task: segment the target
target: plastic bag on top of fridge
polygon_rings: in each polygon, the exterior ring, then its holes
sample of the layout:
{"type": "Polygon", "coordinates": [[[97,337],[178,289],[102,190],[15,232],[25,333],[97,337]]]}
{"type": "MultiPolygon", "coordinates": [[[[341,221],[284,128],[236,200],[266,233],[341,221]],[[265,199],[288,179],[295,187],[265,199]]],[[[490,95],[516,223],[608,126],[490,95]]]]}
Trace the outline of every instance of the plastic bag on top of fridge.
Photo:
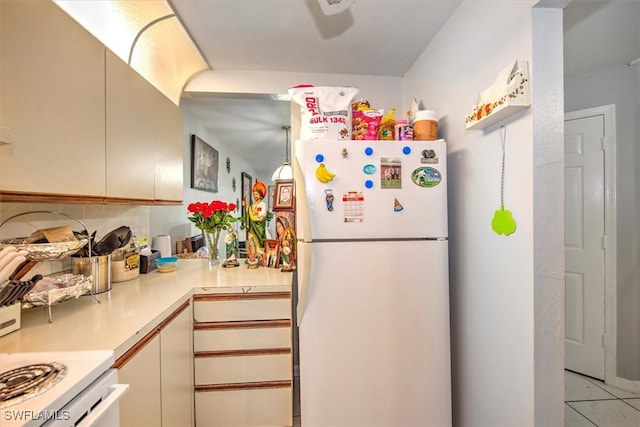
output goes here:
{"type": "Polygon", "coordinates": [[[290,98],[301,107],[301,119],[300,140],[324,139],[351,140],[351,102],[358,92],[358,88],[350,87],[333,87],[306,85],[299,85],[289,89],[290,98]]]}

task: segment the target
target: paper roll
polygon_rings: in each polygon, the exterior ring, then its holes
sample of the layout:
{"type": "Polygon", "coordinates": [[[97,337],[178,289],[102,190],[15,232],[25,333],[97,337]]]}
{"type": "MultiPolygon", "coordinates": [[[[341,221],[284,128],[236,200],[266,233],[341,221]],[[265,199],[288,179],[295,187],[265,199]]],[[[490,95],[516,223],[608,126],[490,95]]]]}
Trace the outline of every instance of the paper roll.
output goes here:
{"type": "Polygon", "coordinates": [[[152,249],[160,251],[161,257],[171,257],[172,253],[171,237],[168,235],[158,235],[152,238],[152,249]]]}

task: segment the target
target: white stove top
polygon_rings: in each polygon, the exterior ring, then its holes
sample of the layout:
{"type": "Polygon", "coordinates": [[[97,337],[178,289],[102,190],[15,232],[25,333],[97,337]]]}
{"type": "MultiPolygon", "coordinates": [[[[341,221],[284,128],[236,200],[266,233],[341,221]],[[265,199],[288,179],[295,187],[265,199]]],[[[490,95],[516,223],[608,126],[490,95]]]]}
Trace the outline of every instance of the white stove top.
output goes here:
{"type": "Polygon", "coordinates": [[[39,426],[54,417],[64,417],[63,413],[56,413],[107,370],[114,362],[113,351],[98,351],[47,352],[29,353],[0,353],[0,372],[4,372],[30,364],[58,362],[68,367],[63,378],[49,389],[40,394],[13,405],[0,409],[0,418],[2,427],[26,426],[39,426]]]}

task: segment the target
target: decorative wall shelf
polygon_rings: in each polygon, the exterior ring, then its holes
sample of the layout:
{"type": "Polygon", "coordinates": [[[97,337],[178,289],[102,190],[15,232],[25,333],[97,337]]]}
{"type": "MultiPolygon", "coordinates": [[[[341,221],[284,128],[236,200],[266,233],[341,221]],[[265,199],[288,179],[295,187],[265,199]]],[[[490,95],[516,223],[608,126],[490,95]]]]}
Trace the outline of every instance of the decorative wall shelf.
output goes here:
{"type": "Polygon", "coordinates": [[[516,60],[512,65],[501,71],[493,85],[482,92],[478,94],[478,103],[474,105],[471,113],[466,115],[465,120],[465,126],[466,130],[481,130],[493,125],[510,116],[530,106],[530,97],[528,67],[527,61],[521,60],[516,60]]]}

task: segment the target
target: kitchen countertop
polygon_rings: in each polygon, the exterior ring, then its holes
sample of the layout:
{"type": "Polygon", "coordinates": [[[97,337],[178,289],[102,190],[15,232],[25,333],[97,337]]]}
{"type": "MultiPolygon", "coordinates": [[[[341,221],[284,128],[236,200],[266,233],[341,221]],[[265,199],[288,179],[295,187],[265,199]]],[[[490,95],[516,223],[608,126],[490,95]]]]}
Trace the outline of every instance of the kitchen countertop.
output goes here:
{"type": "Polygon", "coordinates": [[[150,272],[130,281],[112,283],[111,290],[95,295],[98,301],[88,295],[52,306],[52,323],[48,322],[46,306],[22,310],[21,328],[0,338],[0,352],[76,351],[89,350],[112,350],[116,359],[154,328],[168,315],[195,293],[227,293],[236,292],[291,291],[293,273],[283,273],[279,269],[261,268],[250,270],[244,265],[236,268],[224,268],[217,266],[210,270],[206,259],[180,259],[176,271],[168,273],[150,272]]]}

